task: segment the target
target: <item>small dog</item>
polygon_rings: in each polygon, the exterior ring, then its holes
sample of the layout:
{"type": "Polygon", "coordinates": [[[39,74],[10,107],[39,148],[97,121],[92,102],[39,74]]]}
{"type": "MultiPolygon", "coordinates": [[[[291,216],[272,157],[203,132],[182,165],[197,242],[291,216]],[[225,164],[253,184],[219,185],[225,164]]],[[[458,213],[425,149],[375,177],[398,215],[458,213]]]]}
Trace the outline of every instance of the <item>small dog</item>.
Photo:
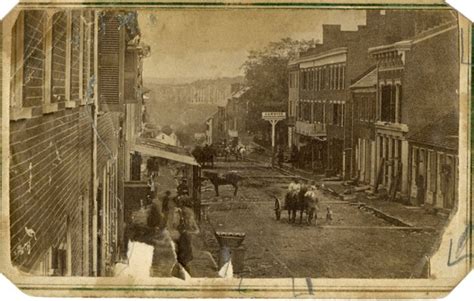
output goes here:
{"type": "Polygon", "coordinates": [[[331,207],[327,207],[326,220],[328,221],[332,221],[333,219],[333,214],[330,208],[331,207]]]}

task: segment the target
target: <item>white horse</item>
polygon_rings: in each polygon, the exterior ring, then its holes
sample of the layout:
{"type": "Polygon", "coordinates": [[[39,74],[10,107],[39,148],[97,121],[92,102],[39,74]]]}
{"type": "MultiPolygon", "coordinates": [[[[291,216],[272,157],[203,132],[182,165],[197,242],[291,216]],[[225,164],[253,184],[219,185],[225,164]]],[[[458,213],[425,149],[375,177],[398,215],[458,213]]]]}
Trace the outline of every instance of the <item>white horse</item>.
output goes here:
{"type": "Polygon", "coordinates": [[[319,201],[322,194],[321,193],[317,188],[313,188],[306,192],[304,196],[305,200],[305,205],[307,213],[307,220],[308,224],[311,224],[313,217],[314,217],[316,223],[317,217],[317,212],[319,209],[319,201]]]}
{"type": "Polygon", "coordinates": [[[238,145],[236,148],[236,158],[241,159],[239,160],[243,160],[247,150],[246,151],[246,147],[243,145],[238,145]]]}

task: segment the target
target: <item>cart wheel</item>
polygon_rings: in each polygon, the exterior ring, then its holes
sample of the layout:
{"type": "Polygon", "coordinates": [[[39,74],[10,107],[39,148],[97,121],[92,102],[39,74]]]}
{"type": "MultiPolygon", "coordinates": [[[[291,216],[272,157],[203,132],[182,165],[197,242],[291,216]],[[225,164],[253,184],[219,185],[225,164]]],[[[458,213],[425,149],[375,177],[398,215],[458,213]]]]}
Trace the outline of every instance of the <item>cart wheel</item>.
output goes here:
{"type": "Polygon", "coordinates": [[[275,201],[274,208],[277,222],[278,220],[279,222],[281,215],[281,207],[279,199],[275,197],[275,201]]]}

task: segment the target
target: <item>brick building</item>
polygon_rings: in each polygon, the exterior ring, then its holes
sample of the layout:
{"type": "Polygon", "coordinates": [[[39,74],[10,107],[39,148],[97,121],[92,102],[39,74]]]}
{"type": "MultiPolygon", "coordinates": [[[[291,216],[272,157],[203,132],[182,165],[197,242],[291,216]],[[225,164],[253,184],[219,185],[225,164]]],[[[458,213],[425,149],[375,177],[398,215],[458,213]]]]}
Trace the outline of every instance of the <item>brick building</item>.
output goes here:
{"type": "Polygon", "coordinates": [[[423,204],[425,200],[437,206],[452,208],[457,182],[457,136],[459,108],[458,100],[459,76],[458,30],[457,21],[454,17],[416,34],[411,38],[391,44],[374,47],[369,49],[377,64],[377,92],[375,117],[375,138],[372,143],[373,157],[378,178],[374,183],[376,188],[383,187],[389,191],[393,199],[397,194],[402,198],[410,198],[412,203],[423,204]],[[442,189],[454,192],[450,197],[441,197],[440,183],[445,183],[442,189]],[[424,190],[423,196],[416,196],[420,187],[424,190]],[[445,129],[435,126],[442,121],[445,129]],[[427,194],[426,189],[434,194],[427,194]],[[445,198],[444,203],[438,200],[445,198]],[[443,174],[444,170],[449,176],[443,174]]]}
{"type": "Polygon", "coordinates": [[[217,111],[210,116],[206,121],[206,143],[210,145],[211,144],[215,144],[223,142],[227,138],[227,134],[225,130],[225,107],[221,106],[217,106],[217,111]]]}
{"type": "Polygon", "coordinates": [[[11,59],[3,65],[6,76],[11,79],[9,92],[5,93],[10,101],[10,164],[9,168],[11,261],[14,266],[25,272],[37,275],[90,276],[106,276],[119,256],[122,242],[123,170],[129,160],[126,145],[137,130],[131,120],[136,121],[135,116],[130,117],[131,107],[140,112],[141,71],[139,67],[142,55],[139,45],[139,31],[135,12],[104,12],[92,10],[34,9],[16,9],[3,20],[3,31],[10,33],[2,37],[5,48],[3,59],[11,59]]]}
{"type": "Polygon", "coordinates": [[[446,22],[453,15],[447,10],[433,12],[412,10],[408,11],[396,10],[367,10],[366,25],[359,26],[357,31],[342,31],[339,25],[323,25],[323,43],[301,54],[299,58],[289,62],[288,68],[289,76],[289,98],[288,109],[290,122],[289,135],[291,139],[291,144],[299,148],[300,158],[307,167],[315,171],[341,175],[345,178],[349,178],[354,170],[354,147],[352,139],[352,115],[350,103],[351,97],[350,85],[373,65],[374,61],[366,50],[374,46],[389,44],[412,37],[418,33],[435,25],[446,22]]]}
{"type": "Polygon", "coordinates": [[[251,89],[239,84],[233,84],[232,87],[232,92],[231,96],[227,99],[227,103],[225,108],[226,118],[226,127],[228,134],[236,132],[237,136],[244,134],[247,130],[246,125],[246,119],[248,115],[248,105],[249,101],[247,92],[251,89]]]}
{"type": "Polygon", "coordinates": [[[354,82],[350,87],[352,92],[352,97],[351,101],[352,109],[351,123],[352,131],[352,139],[354,146],[353,166],[351,176],[357,178],[362,183],[375,186],[376,176],[376,172],[374,156],[375,152],[375,131],[376,111],[377,89],[377,71],[374,65],[358,78],[354,82]]]}

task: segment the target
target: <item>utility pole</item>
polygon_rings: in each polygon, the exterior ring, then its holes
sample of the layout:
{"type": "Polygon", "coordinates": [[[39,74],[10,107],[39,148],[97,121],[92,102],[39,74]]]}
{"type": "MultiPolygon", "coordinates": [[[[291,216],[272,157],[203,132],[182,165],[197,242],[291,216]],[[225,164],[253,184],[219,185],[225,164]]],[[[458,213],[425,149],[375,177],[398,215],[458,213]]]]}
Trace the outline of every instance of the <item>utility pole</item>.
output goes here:
{"type": "Polygon", "coordinates": [[[286,119],[286,112],[262,112],[262,119],[269,121],[272,127],[272,131],[271,129],[272,135],[272,167],[274,167],[275,163],[275,127],[278,122],[282,120],[286,119]]]}

